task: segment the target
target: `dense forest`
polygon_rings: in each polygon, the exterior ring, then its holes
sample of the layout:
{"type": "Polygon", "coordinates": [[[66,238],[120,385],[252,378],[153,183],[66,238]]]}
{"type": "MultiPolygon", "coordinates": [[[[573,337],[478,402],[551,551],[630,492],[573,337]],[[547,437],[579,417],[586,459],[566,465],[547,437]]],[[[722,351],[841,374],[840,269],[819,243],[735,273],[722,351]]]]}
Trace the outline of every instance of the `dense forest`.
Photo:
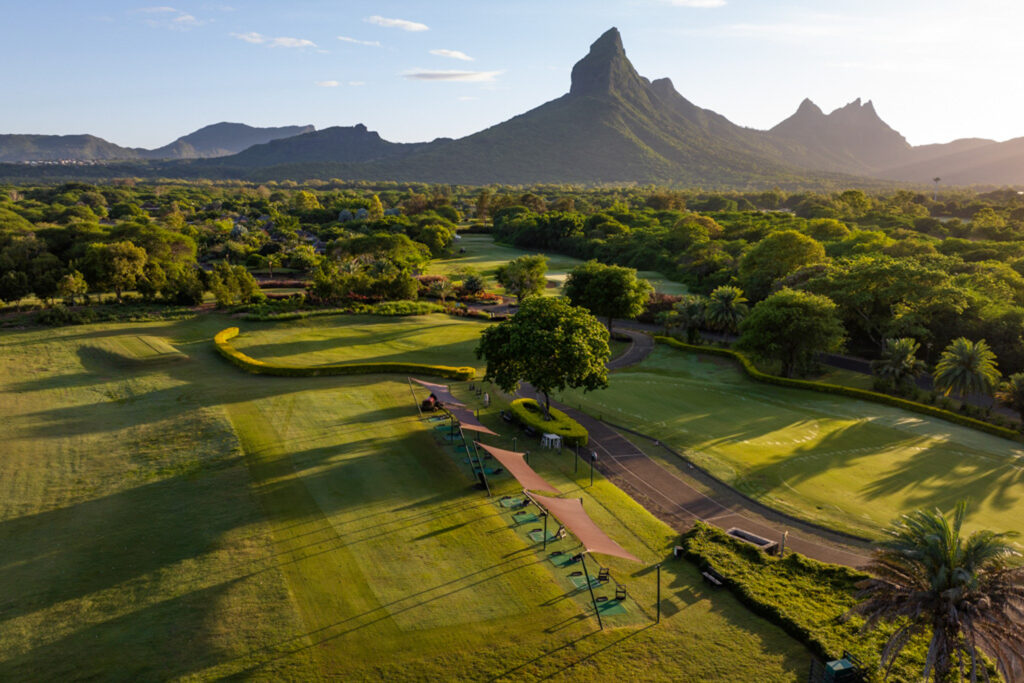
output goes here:
{"type": "MultiPolygon", "coordinates": [[[[929,363],[955,338],[986,339],[1004,373],[1024,371],[1024,197],[1015,191],[869,194],[856,189],[828,194],[773,191],[745,193],[672,192],[653,187],[591,189],[557,186],[476,188],[472,187],[352,183],[336,180],[297,184],[184,183],[144,184],[128,181],[110,185],[4,186],[0,192],[0,298],[9,310],[33,305],[67,312],[104,297],[194,307],[211,291],[221,306],[259,302],[265,294],[252,275],[288,277],[306,289],[304,305],[417,298],[425,290],[420,274],[429,259],[449,251],[459,230],[492,231],[498,240],[522,247],[659,272],[685,283],[695,295],[706,295],[723,286],[736,287],[752,306],[778,290],[790,287],[830,298],[846,328],[848,350],[871,358],[880,354],[888,338],[915,338],[929,363]]],[[[650,315],[679,305],[678,299],[656,294],[649,303],[650,315]]],[[[479,291],[483,283],[467,274],[471,289],[479,291]]]]}

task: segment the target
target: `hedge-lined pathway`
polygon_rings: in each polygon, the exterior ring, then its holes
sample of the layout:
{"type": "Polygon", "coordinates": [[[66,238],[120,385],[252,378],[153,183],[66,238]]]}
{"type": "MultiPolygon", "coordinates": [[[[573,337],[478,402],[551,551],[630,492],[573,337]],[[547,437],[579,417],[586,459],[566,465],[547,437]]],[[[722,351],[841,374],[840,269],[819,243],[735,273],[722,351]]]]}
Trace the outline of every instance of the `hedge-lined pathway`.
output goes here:
{"type": "MultiPolygon", "coordinates": [[[[737,527],[772,540],[780,541],[784,532],[789,531],[786,548],[821,561],[855,567],[866,565],[869,554],[869,545],[788,517],[743,495],[691,465],[691,482],[653,460],[637,445],[612,426],[570,407],[552,400],[552,404],[582,424],[588,430],[590,443],[587,450],[597,452],[596,466],[599,471],[660,519],[681,532],[688,530],[697,519],[725,529],[737,527]]],[[[607,365],[614,370],[640,362],[654,349],[653,339],[649,335],[633,330],[617,330],[631,337],[632,343],[628,350],[607,365]]],[[[537,398],[536,390],[524,383],[519,393],[524,396],[537,398]]],[[[652,446],[670,449],[652,439],[652,446]]]]}

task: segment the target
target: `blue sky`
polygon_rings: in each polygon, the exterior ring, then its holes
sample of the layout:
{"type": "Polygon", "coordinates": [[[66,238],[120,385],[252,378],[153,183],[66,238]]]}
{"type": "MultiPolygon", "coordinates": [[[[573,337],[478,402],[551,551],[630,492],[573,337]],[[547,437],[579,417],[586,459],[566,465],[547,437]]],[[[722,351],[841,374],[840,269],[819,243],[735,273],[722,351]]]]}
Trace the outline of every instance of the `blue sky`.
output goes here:
{"type": "Polygon", "coordinates": [[[873,100],[880,115],[916,145],[972,136],[1002,139],[1024,136],[1024,90],[1020,89],[1024,4],[1002,0],[774,2],[767,0],[678,0],[471,2],[300,0],[269,2],[218,1],[37,0],[5,6],[0,27],[0,62],[5,66],[0,97],[0,133],[91,133],[123,145],[157,147],[202,126],[224,120],[260,125],[314,124],[318,127],[363,123],[395,142],[467,135],[560,96],[568,90],[570,69],[602,32],[616,25],[637,71],[650,78],[669,76],[683,96],[748,127],[768,128],[792,113],[805,96],[829,111],[859,97],[873,100]]]}

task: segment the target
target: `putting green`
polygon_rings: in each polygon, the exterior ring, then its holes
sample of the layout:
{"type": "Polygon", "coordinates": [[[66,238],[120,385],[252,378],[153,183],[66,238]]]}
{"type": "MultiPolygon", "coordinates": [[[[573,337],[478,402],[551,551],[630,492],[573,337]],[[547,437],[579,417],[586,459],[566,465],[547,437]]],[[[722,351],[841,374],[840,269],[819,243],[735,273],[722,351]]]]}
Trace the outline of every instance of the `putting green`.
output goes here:
{"type": "MultiPolygon", "coordinates": [[[[530,461],[547,479],[584,503],[601,526],[644,562],[608,561],[617,576],[627,576],[636,606],[599,632],[583,597],[569,594],[563,574],[514,527],[495,499],[520,492],[511,479],[500,480],[490,501],[474,487],[468,469],[417,415],[408,384],[392,376],[285,378],[242,374],[210,350],[210,338],[233,321],[221,315],[167,323],[104,325],[0,333],[0,394],[7,414],[0,424],[0,587],[0,680],[95,678],[108,676],[112,666],[125,678],[249,678],[294,680],[628,678],[645,664],[664,680],[793,680],[806,666],[807,652],[785,633],[753,615],[728,594],[706,591],[690,563],[667,561],[662,570],[663,623],[650,629],[656,589],[648,566],[669,556],[678,537],[605,480],[574,479],[567,459],[539,452],[530,461]],[[161,337],[189,356],[189,361],[123,369],[85,350],[139,336],[161,337]]],[[[409,359],[470,362],[478,322],[433,320],[338,318],[242,327],[264,358],[310,354],[366,359],[406,354],[409,359]]],[[[503,432],[497,400],[481,417],[503,432]]],[[[461,382],[454,384],[459,399],[476,400],[461,382]]]]}
{"type": "MultiPolygon", "coordinates": [[[[450,256],[432,261],[428,268],[427,273],[449,275],[461,268],[470,267],[476,269],[489,279],[492,284],[496,286],[494,280],[498,267],[522,255],[534,253],[538,253],[502,244],[495,243],[493,236],[485,234],[461,235],[460,240],[453,245],[455,253],[450,256]],[[464,249],[466,253],[458,253],[460,249],[464,249]]],[[[569,271],[578,265],[583,264],[582,260],[567,256],[555,254],[545,254],[548,258],[548,280],[553,286],[548,288],[547,293],[557,295],[569,271]]],[[[638,271],[639,277],[649,280],[658,292],[675,295],[687,293],[687,289],[684,284],[667,279],[660,273],[653,271],[638,271]]]]}
{"type": "MultiPolygon", "coordinates": [[[[904,512],[923,507],[951,510],[962,497],[971,500],[970,528],[1024,531],[1024,448],[1015,443],[953,424],[870,402],[752,382],[729,361],[659,346],[642,364],[612,374],[609,390],[585,394],[567,391],[560,399],[614,422],[636,428],[667,443],[719,477],[768,505],[836,528],[871,535],[904,512]]],[[[647,450],[671,467],[686,468],[681,460],[654,448],[647,450]]]]}

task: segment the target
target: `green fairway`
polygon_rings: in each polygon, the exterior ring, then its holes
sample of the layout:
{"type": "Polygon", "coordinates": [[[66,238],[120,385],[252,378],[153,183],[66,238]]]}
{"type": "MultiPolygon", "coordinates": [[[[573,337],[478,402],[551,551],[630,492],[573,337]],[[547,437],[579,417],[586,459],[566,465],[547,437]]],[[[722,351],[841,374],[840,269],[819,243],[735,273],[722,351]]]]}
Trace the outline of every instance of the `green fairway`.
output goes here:
{"type": "MultiPolygon", "coordinates": [[[[171,323],[102,325],[0,334],[0,389],[6,416],[0,428],[6,446],[0,460],[0,680],[92,678],[148,679],[246,677],[301,680],[422,679],[631,679],[642,669],[645,678],[681,680],[795,680],[806,667],[807,652],[788,636],[747,611],[727,593],[706,591],[691,564],[668,559],[662,572],[663,623],[652,627],[656,587],[650,565],[669,556],[677,536],[608,482],[573,475],[570,454],[536,451],[530,460],[541,473],[572,496],[582,497],[589,514],[644,563],[609,561],[613,578],[629,587],[628,600],[602,607],[607,628],[597,632],[587,590],[579,591],[570,576],[580,565],[560,566],[528,538],[541,521],[517,523],[499,498],[519,491],[506,473],[493,476],[494,499],[474,489],[466,458],[418,416],[404,376],[289,378],[248,375],[225,362],[212,351],[212,335],[237,320],[210,316],[171,323]],[[174,348],[186,357],[174,363],[124,363],[124,354],[147,355],[140,343],[156,349],[174,348]]],[[[269,325],[243,322],[237,345],[258,358],[308,359],[310,363],[378,359],[480,365],[471,354],[481,323],[434,316],[383,319],[340,316],[269,325]]],[[[499,431],[507,431],[494,403],[481,417],[499,431]]],[[[477,398],[460,382],[454,392],[477,408],[477,398]]],[[[577,551],[567,539],[550,543],[548,550],[577,551]]],[[[594,590],[612,601],[614,583],[594,590]]]]}
{"type": "MultiPolygon", "coordinates": [[[[612,374],[609,390],[585,394],[568,392],[560,399],[611,421],[640,429],[674,447],[720,478],[773,507],[840,529],[871,535],[903,513],[919,507],[952,509],[961,497],[971,500],[970,528],[1024,531],[1024,449],[1019,444],[946,422],[878,404],[802,390],[781,388],[753,382],[729,361],[659,346],[642,364],[612,374]]],[[[682,461],[655,448],[649,451],[673,467],[684,467],[682,461]]]]}
{"type": "MultiPolygon", "coordinates": [[[[493,282],[498,267],[518,257],[532,252],[507,245],[495,243],[492,235],[482,234],[462,235],[460,240],[452,246],[456,253],[449,257],[433,260],[427,271],[432,274],[451,274],[460,268],[471,267],[479,271],[493,282]],[[465,253],[457,253],[461,249],[465,249],[465,253]]],[[[548,258],[548,281],[555,286],[548,288],[548,293],[558,293],[569,270],[584,262],[571,257],[555,254],[545,254],[548,258]]],[[[684,284],[667,279],[659,273],[652,271],[638,271],[639,277],[649,280],[658,292],[675,295],[686,293],[687,289],[684,284]]]]}

